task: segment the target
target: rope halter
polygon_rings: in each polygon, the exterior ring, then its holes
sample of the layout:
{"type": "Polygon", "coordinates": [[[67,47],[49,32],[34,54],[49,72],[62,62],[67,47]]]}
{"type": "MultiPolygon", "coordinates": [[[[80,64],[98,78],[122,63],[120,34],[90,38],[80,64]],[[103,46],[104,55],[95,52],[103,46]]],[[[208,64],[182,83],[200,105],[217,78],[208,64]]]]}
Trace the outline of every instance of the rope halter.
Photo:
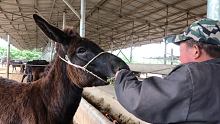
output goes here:
{"type": "Polygon", "coordinates": [[[60,56],[59,57],[59,58],[68,64],[80,69],[82,69],[82,70],[87,72],[88,73],[89,73],[97,78],[102,81],[106,83],[108,82],[102,79],[102,78],[90,71],[86,69],[91,62],[93,61],[102,54],[106,53],[108,52],[101,52],[98,54],[93,58],[86,64],[83,66],[77,65],[72,63],[67,55],[65,55],[65,59],[60,56]]]}

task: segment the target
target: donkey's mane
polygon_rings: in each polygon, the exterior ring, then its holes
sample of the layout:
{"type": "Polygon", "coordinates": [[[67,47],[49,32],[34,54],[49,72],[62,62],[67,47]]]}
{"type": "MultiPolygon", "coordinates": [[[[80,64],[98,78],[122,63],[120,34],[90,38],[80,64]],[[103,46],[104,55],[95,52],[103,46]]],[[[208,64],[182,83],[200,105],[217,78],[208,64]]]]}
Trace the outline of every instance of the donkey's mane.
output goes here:
{"type": "Polygon", "coordinates": [[[80,37],[79,36],[79,35],[74,28],[68,27],[64,29],[63,32],[72,38],[76,36],[80,37]]]}

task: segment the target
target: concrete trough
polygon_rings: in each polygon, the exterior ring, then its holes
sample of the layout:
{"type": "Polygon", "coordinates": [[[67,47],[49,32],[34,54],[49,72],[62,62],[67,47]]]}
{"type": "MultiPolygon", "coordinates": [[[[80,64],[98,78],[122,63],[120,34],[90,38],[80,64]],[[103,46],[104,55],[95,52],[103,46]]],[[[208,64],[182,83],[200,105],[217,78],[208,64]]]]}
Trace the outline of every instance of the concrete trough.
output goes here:
{"type": "MultiPolygon", "coordinates": [[[[97,114],[96,112],[108,113],[110,115],[117,121],[114,121],[120,124],[151,124],[146,122],[145,122],[137,118],[126,110],[126,109],[123,108],[117,100],[115,94],[113,85],[109,85],[107,86],[94,87],[88,88],[84,88],[83,95],[83,97],[87,100],[86,104],[89,102],[89,103],[93,104],[88,106],[90,107],[84,107],[84,105],[80,105],[79,110],[78,108],[77,114],[74,119],[77,123],[80,117],[81,118],[80,123],[77,124],[106,124],[110,123],[112,124],[113,122],[105,120],[108,119],[102,114],[97,114]],[[91,106],[95,106],[99,110],[95,109],[90,109],[91,106]],[[81,120],[85,119],[82,122],[81,120]],[[92,111],[94,110],[95,112],[92,111]]],[[[84,101],[83,99],[81,104],[84,104],[85,99],[84,101]]]]}
{"type": "Polygon", "coordinates": [[[107,119],[104,115],[90,104],[83,98],[82,98],[78,109],[77,110],[77,111],[74,117],[74,124],[112,124],[112,122],[107,119]]]}

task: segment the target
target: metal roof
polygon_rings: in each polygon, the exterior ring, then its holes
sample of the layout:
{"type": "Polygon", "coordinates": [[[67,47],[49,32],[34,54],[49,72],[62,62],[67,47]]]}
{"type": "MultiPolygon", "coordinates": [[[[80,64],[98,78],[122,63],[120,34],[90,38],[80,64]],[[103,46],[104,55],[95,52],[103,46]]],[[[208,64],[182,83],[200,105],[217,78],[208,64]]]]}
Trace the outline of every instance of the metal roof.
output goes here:
{"type": "MultiPolygon", "coordinates": [[[[192,22],[206,16],[206,8],[207,0],[86,0],[86,37],[94,41],[106,50],[116,49],[125,47],[134,46],[156,42],[161,42],[165,34],[173,34],[182,32],[184,28],[192,22]]],[[[41,48],[45,47],[49,40],[40,30],[35,24],[32,18],[32,14],[37,13],[42,16],[55,26],[62,28],[63,12],[66,11],[66,25],[79,29],[79,20],[75,14],[67,7],[63,0],[0,0],[0,36],[5,37],[8,33],[12,39],[11,43],[19,49],[28,49],[41,48]]],[[[80,0],[67,0],[75,10],[80,14],[80,0]]]]}

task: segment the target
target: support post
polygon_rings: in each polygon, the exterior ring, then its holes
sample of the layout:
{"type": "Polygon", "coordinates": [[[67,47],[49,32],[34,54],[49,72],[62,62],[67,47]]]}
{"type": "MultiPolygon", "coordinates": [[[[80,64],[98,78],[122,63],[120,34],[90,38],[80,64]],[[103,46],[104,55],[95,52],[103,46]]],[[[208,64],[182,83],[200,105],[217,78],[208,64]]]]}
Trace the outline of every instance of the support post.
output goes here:
{"type": "Polygon", "coordinates": [[[215,20],[220,20],[220,0],[207,0],[207,18],[209,18],[215,20]]]}
{"type": "Polygon", "coordinates": [[[164,64],[166,64],[167,56],[166,57],[167,49],[167,44],[168,43],[164,42],[165,46],[164,47],[164,64]]]}
{"type": "Polygon", "coordinates": [[[111,53],[113,53],[113,39],[114,38],[110,37],[111,47],[110,46],[111,50],[111,53]]]}
{"type": "Polygon", "coordinates": [[[133,20],[133,24],[132,27],[133,25],[132,30],[131,42],[130,51],[130,62],[131,64],[133,57],[132,59],[133,55],[132,56],[133,52],[133,46],[134,40],[133,42],[134,38],[134,22],[133,20]]]}
{"type": "Polygon", "coordinates": [[[113,53],[113,28],[112,31],[112,36],[110,37],[111,45],[111,53],[113,53]]]}
{"type": "Polygon", "coordinates": [[[63,22],[62,29],[65,29],[66,21],[66,12],[64,10],[63,15],[63,22]]]}
{"type": "Polygon", "coordinates": [[[50,43],[51,47],[51,54],[50,61],[54,60],[53,59],[54,53],[54,44],[55,42],[51,40],[50,41],[51,45],[50,43]]]}
{"type": "Polygon", "coordinates": [[[81,0],[81,12],[80,25],[80,35],[81,37],[85,37],[85,16],[86,4],[86,0],[81,0]]]}
{"type": "Polygon", "coordinates": [[[130,62],[131,63],[132,63],[133,57],[133,46],[132,48],[133,43],[132,42],[130,49],[130,60],[129,58],[130,62]]]}
{"type": "Polygon", "coordinates": [[[10,62],[10,44],[9,35],[7,34],[8,47],[7,48],[7,72],[6,73],[8,79],[9,77],[9,68],[10,64],[9,66],[10,62]]]}
{"type": "MultiPolygon", "coordinates": [[[[164,32],[164,36],[167,36],[168,24],[168,5],[167,7],[167,12],[166,23],[164,32]]],[[[167,44],[168,43],[164,42],[165,46],[164,51],[164,64],[166,64],[167,58],[166,53],[167,55],[167,44]]]]}
{"type": "Polygon", "coordinates": [[[174,57],[173,52],[173,48],[171,48],[171,65],[173,65],[174,57]]]}

